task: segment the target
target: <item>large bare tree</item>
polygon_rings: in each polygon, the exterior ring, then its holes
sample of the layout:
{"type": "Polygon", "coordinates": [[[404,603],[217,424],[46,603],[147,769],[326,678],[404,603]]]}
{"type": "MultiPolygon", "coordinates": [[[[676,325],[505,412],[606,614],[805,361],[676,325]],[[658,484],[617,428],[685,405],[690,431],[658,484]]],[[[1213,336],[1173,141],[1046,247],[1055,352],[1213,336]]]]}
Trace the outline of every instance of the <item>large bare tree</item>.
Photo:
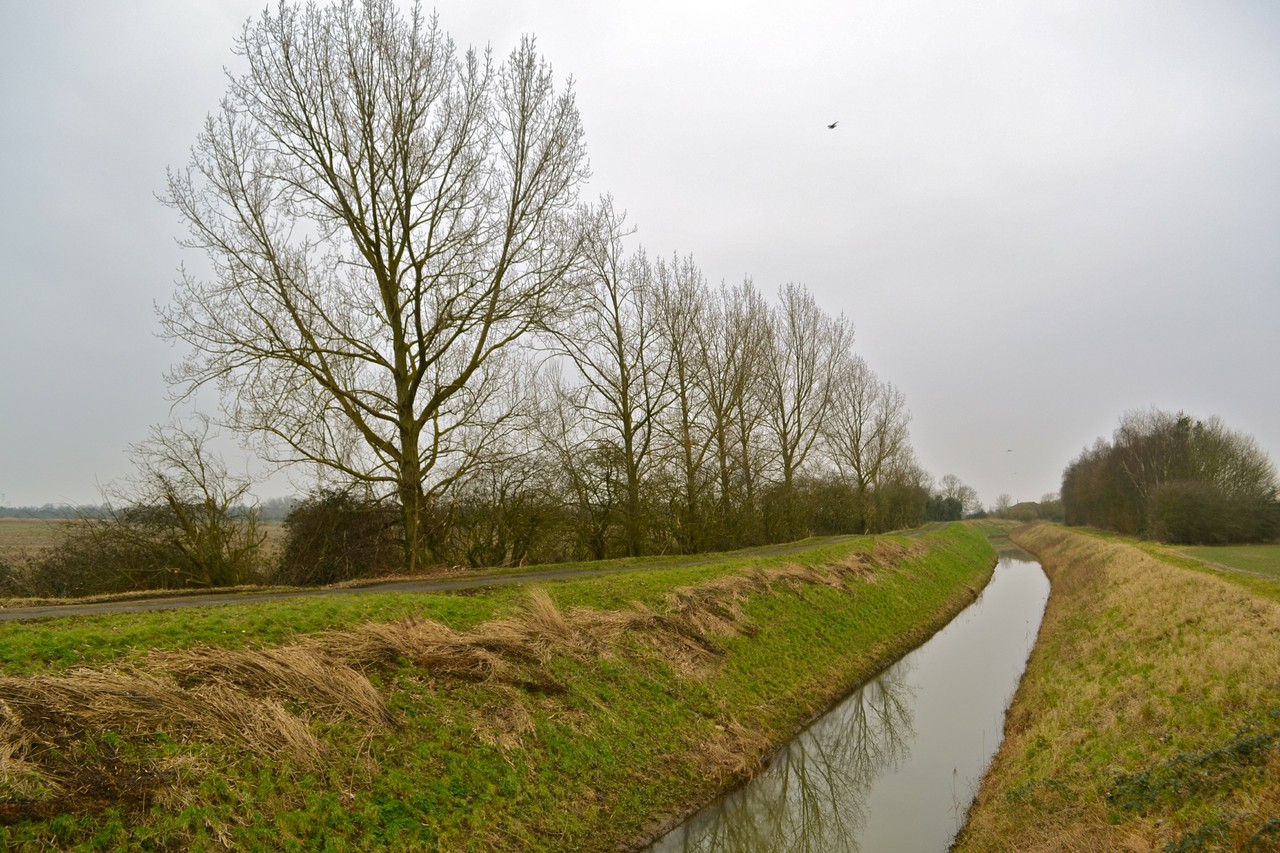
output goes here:
{"type": "Polygon", "coordinates": [[[707,463],[714,439],[708,416],[710,408],[706,395],[708,363],[703,359],[700,337],[713,316],[710,306],[711,294],[693,256],[673,256],[669,261],[659,258],[655,265],[656,324],[662,348],[669,362],[670,403],[660,421],[667,459],[673,471],[671,505],[676,540],[681,551],[691,554],[705,549],[709,542],[706,507],[714,479],[708,476],[707,463]]]}
{"type": "Polygon", "coordinates": [[[419,517],[430,496],[464,471],[477,428],[502,417],[490,384],[502,377],[491,360],[512,342],[545,327],[573,302],[564,292],[578,250],[577,191],[587,172],[582,130],[571,87],[557,91],[551,72],[528,37],[501,63],[470,50],[460,55],[435,18],[415,7],[403,15],[392,0],[348,0],[327,6],[283,3],[247,24],[236,45],[249,70],[232,78],[219,112],[209,117],[185,170],[170,172],[166,199],[190,229],[185,245],[206,251],[213,270],[207,278],[184,273],[173,302],[160,313],[167,334],[193,347],[170,377],[183,394],[210,383],[220,387],[228,426],[261,439],[269,458],[288,463],[309,462],[396,501],[403,510],[405,560],[411,569],[420,555],[419,517]]]}
{"type": "Polygon", "coordinates": [[[718,483],[717,513],[722,546],[755,541],[757,534],[757,483],[763,463],[760,434],[766,408],[763,390],[769,334],[769,306],[749,279],[731,289],[723,285],[705,302],[705,321],[698,328],[698,356],[701,364],[695,375],[700,383],[718,483]]]}
{"type": "Polygon", "coordinates": [[[792,539],[800,534],[800,524],[795,503],[795,480],[823,432],[825,421],[831,410],[837,368],[853,340],[852,326],[843,315],[832,316],[825,313],[803,285],[789,283],[779,288],[779,299],[772,316],[770,344],[767,350],[765,384],[768,403],[767,418],[781,480],[783,516],[779,532],[792,539]]]}
{"type": "Polygon", "coordinates": [[[832,459],[844,478],[854,485],[863,517],[864,532],[873,532],[877,523],[875,502],[869,499],[904,453],[910,453],[908,426],[910,418],[902,392],[891,384],[880,380],[861,357],[846,352],[839,358],[832,379],[832,404],[823,425],[823,430],[832,459]]]}
{"type": "Polygon", "coordinates": [[[585,456],[612,459],[621,471],[624,497],[620,509],[626,554],[633,557],[643,551],[646,525],[645,486],[654,469],[658,419],[670,401],[671,360],[663,350],[656,323],[657,306],[653,267],[642,250],[627,256],[623,243],[626,236],[625,214],[615,210],[611,199],[605,197],[591,215],[592,226],[587,230],[581,274],[587,296],[578,313],[562,326],[557,351],[573,368],[578,384],[562,386],[587,427],[585,456]]]}

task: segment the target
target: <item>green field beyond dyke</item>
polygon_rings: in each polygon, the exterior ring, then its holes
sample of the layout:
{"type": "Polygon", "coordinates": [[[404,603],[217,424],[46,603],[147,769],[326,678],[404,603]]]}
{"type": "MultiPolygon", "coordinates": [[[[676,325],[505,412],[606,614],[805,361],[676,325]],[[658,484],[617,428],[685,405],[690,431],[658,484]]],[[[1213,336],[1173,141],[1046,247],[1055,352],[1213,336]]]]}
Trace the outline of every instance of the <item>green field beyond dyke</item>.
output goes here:
{"type": "Polygon", "coordinates": [[[794,554],[546,583],[533,589],[497,588],[467,595],[419,594],[342,596],[172,612],[0,626],[5,667],[0,841],[15,849],[280,849],[613,850],[634,845],[757,767],[767,751],[862,680],[931,634],[970,601],[990,576],[995,552],[976,528],[955,525],[914,538],[868,537],[794,554]]]}
{"type": "Polygon", "coordinates": [[[1176,550],[1215,566],[1264,575],[1280,580],[1280,543],[1274,544],[1242,546],[1180,547],[1176,550]]]}

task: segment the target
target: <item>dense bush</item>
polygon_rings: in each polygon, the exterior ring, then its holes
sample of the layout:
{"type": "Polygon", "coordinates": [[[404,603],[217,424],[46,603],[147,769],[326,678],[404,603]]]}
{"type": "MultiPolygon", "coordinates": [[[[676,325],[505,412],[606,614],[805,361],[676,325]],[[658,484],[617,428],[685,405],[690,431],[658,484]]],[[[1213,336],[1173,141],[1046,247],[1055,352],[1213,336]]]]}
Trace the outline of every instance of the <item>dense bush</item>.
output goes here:
{"type": "Polygon", "coordinates": [[[0,555],[0,595],[7,596],[17,596],[26,594],[26,582],[19,569],[4,557],[0,555]]]}
{"type": "Polygon", "coordinates": [[[140,590],[231,586],[260,580],[260,558],[263,539],[253,510],[176,502],[160,505],[135,505],[112,511],[103,518],[84,518],[75,523],[66,525],[59,541],[31,565],[26,577],[27,595],[67,597],[140,590]]]}
{"type": "Polygon", "coordinates": [[[949,521],[960,520],[963,516],[963,505],[960,499],[953,497],[948,497],[938,494],[932,494],[927,498],[925,517],[927,521],[949,521]]]}
{"type": "Polygon", "coordinates": [[[1168,483],[1157,488],[1152,496],[1150,528],[1153,536],[1163,541],[1180,544],[1215,545],[1234,543],[1270,541],[1280,535],[1280,516],[1275,506],[1230,495],[1211,484],[1191,481],[1168,483]]]}
{"type": "Polygon", "coordinates": [[[401,538],[397,510],[362,499],[345,492],[325,490],[315,494],[293,508],[285,520],[285,543],[275,578],[281,582],[300,585],[322,585],[356,578],[390,574],[403,568],[401,538]]]}
{"type": "Polygon", "coordinates": [[[505,502],[463,501],[454,506],[451,514],[450,535],[436,550],[436,557],[450,563],[463,563],[472,567],[520,565],[530,563],[553,562],[566,559],[568,549],[561,544],[564,521],[556,507],[545,502],[515,499],[505,502]]]}
{"type": "Polygon", "coordinates": [[[1183,413],[1172,414],[1156,410],[1126,414],[1110,443],[1100,439],[1067,467],[1063,476],[1062,504],[1067,524],[1089,525],[1181,544],[1221,544],[1272,540],[1280,533],[1280,518],[1276,509],[1277,475],[1271,461],[1252,438],[1227,428],[1217,417],[1198,421],[1183,413]]]}

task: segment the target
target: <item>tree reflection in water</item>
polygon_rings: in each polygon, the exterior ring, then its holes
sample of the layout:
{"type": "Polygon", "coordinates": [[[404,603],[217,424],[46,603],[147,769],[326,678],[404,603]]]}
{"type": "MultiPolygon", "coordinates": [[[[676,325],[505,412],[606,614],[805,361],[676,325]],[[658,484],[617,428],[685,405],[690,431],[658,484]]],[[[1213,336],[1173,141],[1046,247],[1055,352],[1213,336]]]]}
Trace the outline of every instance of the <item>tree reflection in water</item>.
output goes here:
{"type": "Polygon", "coordinates": [[[1049,592],[1049,582],[1036,562],[1002,557],[980,599],[917,650],[843,702],[796,739],[754,782],[690,819],[651,848],[657,851],[700,851],[726,853],[789,851],[830,851],[931,850],[947,850],[969,801],[956,798],[959,779],[980,778],[999,744],[1006,702],[1016,686],[1032,647],[1049,592]]]}
{"type": "Polygon", "coordinates": [[[866,820],[865,799],[876,777],[895,770],[907,753],[913,736],[912,693],[908,680],[909,662],[901,661],[854,693],[790,743],[759,776],[690,819],[649,848],[656,853],[741,853],[745,851],[793,851],[797,853],[825,853],[858,850],[858,839],[866,820]]]}

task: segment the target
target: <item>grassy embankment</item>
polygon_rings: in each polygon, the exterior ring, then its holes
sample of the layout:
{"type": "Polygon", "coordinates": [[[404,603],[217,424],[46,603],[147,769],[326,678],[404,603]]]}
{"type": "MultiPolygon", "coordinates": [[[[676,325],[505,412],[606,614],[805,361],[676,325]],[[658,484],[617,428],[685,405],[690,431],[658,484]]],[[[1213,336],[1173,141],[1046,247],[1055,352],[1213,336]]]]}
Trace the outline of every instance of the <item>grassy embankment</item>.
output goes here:
{"type": "Polygon", "coordinates": [[[1037,645],[1007,718],[1005,739],[984,783],[956,849],[968,851],[1280,850],[1280,582],[1216,570],[1164,547],[1041,524],[1015,533],[1014,542],[1039,556],[1054,586],[1037,645]]]}
{"type": "Polygon", "coordinates": [[[922,640],[968,602],[991,574],[993,552],[978,530],[956,525],[915,539],[868,538],[791,555],[557,582],[529,592],[506,587],[471,595],[363,595],[0,627],[6,674],[0,681],[0,843],[12,848],[520,849],[616,849],[645,838],[673,816],[752,771],[768,750],[862,679],[922,640]]]}

